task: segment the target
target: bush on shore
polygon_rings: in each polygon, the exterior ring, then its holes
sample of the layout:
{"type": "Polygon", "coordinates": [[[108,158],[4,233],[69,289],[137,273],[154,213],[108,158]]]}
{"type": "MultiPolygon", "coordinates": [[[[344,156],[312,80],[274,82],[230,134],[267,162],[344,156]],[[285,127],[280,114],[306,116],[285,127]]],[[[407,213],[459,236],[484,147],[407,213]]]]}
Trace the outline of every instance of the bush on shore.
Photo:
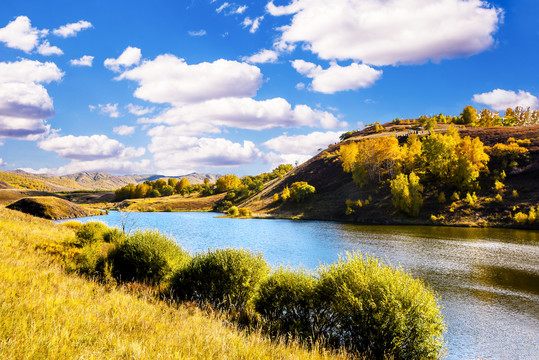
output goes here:
{"type": "Polygon", "coordinates": [[[205,253],[196,255],[184,268],[176,272],[171,281],[171,289],[175,297],[181,300],[195,301],[200,304],[208,303],[217,308],[225,310],[242,310],[247,308],[256,294],[260,283],[267,275],[270,269],[261,254],[255,254],[245,250],[228,248],[212,250],[205,253]]]}

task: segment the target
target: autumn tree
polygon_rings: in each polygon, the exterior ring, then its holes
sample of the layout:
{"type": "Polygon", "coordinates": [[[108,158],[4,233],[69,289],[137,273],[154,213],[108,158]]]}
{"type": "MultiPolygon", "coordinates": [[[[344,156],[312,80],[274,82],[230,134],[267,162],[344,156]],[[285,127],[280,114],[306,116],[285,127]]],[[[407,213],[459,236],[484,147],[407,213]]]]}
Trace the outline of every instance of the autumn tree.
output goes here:
{"type": "Polygon", "coordinates": [[[163,179],[160,179],[156,180],[153,187],[158,190],[161,191],[162,188],[167,185],[167,181],[166,181],[163,179]]]}
{"type": "Polygon", "coordinates": [[[405,174],[398,174],[395,179],[391,180],[390,185],[393,198],[392,199],[394,205],[398,210],[415,217],[419,214],[423,202],[422,195],[423,187],[419,182],[419,178],[413,171],[409,176],[405,174]]]}
{"type": "Polygon", "coordinates": [[[178,194],[183,193],[190,185],[190,184],[189,180],[185,178],[181,178],[180,181],[176,183],[175,189],[178,194]]]}
{"type": "Polygon", "coordinates": [[[160,192],[162,196],[169,196],[173,195],[174,191],[174,189],[173,187],[169,185],[164,185],[160,192]]]}
{"type": "Polygon", "coordinates": [[[224,192],[233,189],[237,187],[241,184],[241,181],[236,175],[230,174],[218,178],[216,182],[216,187],[219,192],[224,192]]]}
{"type": "Polygon", "coordinates": [[[167,184],[173,188],[175,188],[178,182],[179,181],[175,178],[169,178],[167,182],[169,183],[167,184]]]}
{"type": "Polygon", "coordinates": [[[463,110],[459,117],[459,121],[460,123],[473,126],[477,124],[478,120],[478,116],[477,112],[475,108],[471,106],[466,106],[463,110]]]}

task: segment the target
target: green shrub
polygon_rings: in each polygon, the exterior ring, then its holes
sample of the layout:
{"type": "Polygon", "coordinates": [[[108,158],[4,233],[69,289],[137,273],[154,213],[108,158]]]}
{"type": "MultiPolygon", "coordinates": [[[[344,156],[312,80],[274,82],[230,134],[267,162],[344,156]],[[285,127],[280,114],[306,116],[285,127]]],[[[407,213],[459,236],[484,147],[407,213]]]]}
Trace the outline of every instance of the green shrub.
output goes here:
{"type": "Polygon", "coordinates": [[[189,254],[181,249],[173,240],[168,238],[157,231],[139,231],[127,236],[117,244],[115,248],[110,252],[108,257],[113,267],[113,274],[116,279],[124,281],[136,281],[147,282],[156,284],[166,279],[176,270],[187,263],[190,258],[189,254]]]}
{"type": "Polygon", "coordinates": [[[261,254],[256,254],[240,249],[217,249],[195,256],[187,266],[176,272],[171,281],[171,288],[175,296],[181,300],[195,301],[201,304],[208,303],[217,308],[229,310],[239,310],[248,308],[257,290],[260,283],[269,273],[269,268],[261,254]]]}
{"type": "Polygon", "coordinates": [[[167,207],[166,207],[165,211],[168,212],[172,212],[172,208],[169,206],[167,207]]]}
{"type": "Polygon", "coordinates": [[[245,217],[250,216],[252,215],[252,211],[250,209],[243,207],[238,209],[239,213],[240,216],[244,216],[245,217]]]}
{"type": "Polygon", "coordinates": [[[125,235],[120,229],[116,228],[109,228],[103,235],[103,240],[108,243],[117,243],[123,240],[125,236],[125,235]]]}
{"type": "Polygon", "coordinates": [[[101,242],[86,244],[82,249],[81,255],[77,263],[78,272],[91,276],[103,279],[106,278],[106,269],[108,266],[107,260],[108,254],[113,246],[112,244],[101,242]]]}
{"type": "Polygon", "coordinates": [[[76,236],[79,242],[82,246],[96,242],[102,242],[104,239],[104,234],[109,231],[109,228],[104,224],[100,222],[87,222],[81,226],[79,230],[76,232],[76,236]]]}
{"type": "Polygon", "coordinates": [[[337,263],[319,270],[319,279],[316,289],[318,302],[315,306],[319,309],[324,309],[326,319],[322,321],[323,335],[333,346],[343,346],[351,351],[355,351],[369,358],[381,359],[385,358],[406,359],[438,359],[443,345],[442,334],[444,330],[444,325],[435,294],[420,281],[413,278],[402,270],[386,266],[374,257],[365,257],[355,254],[348,254],[345,259],[341,258],[337,263]]]}
{"type": "Polygon", "coordinates": [[[461,200],[460,199],[459,193],[455,191],[452,195],[451,194],[450,200],[454,202],[455,201],[461,200]]]}
{"type": "Polygon", "coordinates": [[[299,203],[304,201],[310,197],[315,193],[315,188],[307,183],[308,182],[295,182],[291,185],[290,192],[290,198],[299,203]]]}
{"type": "Polygon", "coordinates": [[[235,206],[231,206],[228,210],[228,215],[233,216],[235,217],[239,215],[239,209],[235,206]]]}
{"type": "Polygon", "coordinates": [[[315,294],[315,287],[316,281],[312,275],[303,271],[293,271],[280,268],[263,282],[260,286],[257,297],[255,301],[255,310],[261,315],[264,320],[264,324],[269,331],[274,335],[279,335],[290,334],[302,338],[306,338],[313,336],[314,314],[313,301],[315,294]]]}

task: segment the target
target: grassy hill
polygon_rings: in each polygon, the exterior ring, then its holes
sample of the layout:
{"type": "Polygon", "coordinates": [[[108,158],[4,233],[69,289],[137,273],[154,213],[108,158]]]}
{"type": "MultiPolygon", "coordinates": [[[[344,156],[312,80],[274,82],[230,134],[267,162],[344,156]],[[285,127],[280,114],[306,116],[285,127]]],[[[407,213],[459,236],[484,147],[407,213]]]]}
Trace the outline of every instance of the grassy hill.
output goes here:
{"type": "Polygon", "coordinates": [[[7,206],[10,209],[20,211],[24,213],[46,219],[56,220],[98,215],[101,215],[101,211],[83,207],[69,201],[53,196],[42,196],[40,197],[28,197],[20,199],[7,206]]]}
{"type": "MultiPolygon", "coordinates": [[[[449,195],[446,203],[440,204],[437,198],[439,191],[433,186],[426,186],[423,194],[424,204],[418,217],[409,217],[396,210],[392,203],[389,181],[368,185],[361,187],[354,183],[352,174],[344,172],[338,152],[341,145],[374,137],[392,137],[405,135],[412,130],[400,127],[385,123],[383,131],[374,132],[371,128],[349,134],[347,139],[328,148],[293,170],[283,177],[272,182],[255,198],[249,199],[237,206],[247,207],[262,216],[347,221],[378,224],[429,224],[471,226],[518,226],[513,217],[519,212],[526,212],[539,204],[539,126],[482,128],[459,128],[460,137],[478,137],[485,145],[492,146],[498,143],[505,143],[512,137],[517,140],[528,139],[523,146],[528,150],[529,162],[526,166],[513,168],[504,180],[505,187],[497,192],[491,189],[492,185],[485,179],[477,191],[478,201],[472,206],[465,201],[466,191],[462,192],[460,200],[450,201],[449,195]],[[303,180],[316,188],[316,194],[309,200],[303,203],[274,201],[274,194],[281,194],[284,188],[303,180]],[[353,214],[346,215],[346,200],[370,200],[368,206],[364,206],[353,214]],[[498,192],[503,201],[492,201],[498,192]],[[442,216],[443,220],[433,220],[432,215],[437,217],[442,216]],[[517,192],[518,196],[511,196],[517,192]]],[[[447,131],[447,126],[439,126],[436,131],[443,132],[447,131]]],[[[428,132],[423,131],[423,136],[428,136],[428,132]]]]}
{"type": "Polygon", "coordinates": [[[0,354],[7,359],[216,359],[341,359],[345,358],[322,350],[309,351],[292,342],[287,345],[269,340],[256,332],[249,334],[243,333],[216,315],[210,315],[189,304],[169,304],[144,291],[144,287],[129,285],[120,286],[106,285],[91,281],[74,274],[68,274],[55,260],[55,251],[62,248],[61,243],[75,236],[71,228],[0,207],[0,354]]]}

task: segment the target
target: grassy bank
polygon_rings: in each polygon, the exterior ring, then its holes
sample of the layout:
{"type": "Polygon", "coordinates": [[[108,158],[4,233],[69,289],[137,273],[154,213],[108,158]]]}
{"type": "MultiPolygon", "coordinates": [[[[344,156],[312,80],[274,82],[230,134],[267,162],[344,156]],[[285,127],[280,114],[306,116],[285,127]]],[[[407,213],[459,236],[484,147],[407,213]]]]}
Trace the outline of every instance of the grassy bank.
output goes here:
{"type": "MultiPolygon", "coordinates": [[[[61,243],[75,235],[69,228],[0,207],[0,352],[4,358],[17,359],[46,358],[53,359],[95,358],[100,359],[140,359],[220,359],[227,358],[250,359],[321,359],[340,358],[327,352],[309,351],[295,344],[285,345],[270,341],[256,332],[247,336],[216,317],[209,316],[192,306],[171,304],[132,290],[128,285],[121,287],[102,285],[65,272],[50,254],[54,254],[55,243],[61,249],[61,243]]],[[[78,256],[75,249],[71,256],[78,256]]]]}

